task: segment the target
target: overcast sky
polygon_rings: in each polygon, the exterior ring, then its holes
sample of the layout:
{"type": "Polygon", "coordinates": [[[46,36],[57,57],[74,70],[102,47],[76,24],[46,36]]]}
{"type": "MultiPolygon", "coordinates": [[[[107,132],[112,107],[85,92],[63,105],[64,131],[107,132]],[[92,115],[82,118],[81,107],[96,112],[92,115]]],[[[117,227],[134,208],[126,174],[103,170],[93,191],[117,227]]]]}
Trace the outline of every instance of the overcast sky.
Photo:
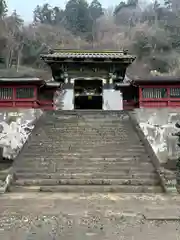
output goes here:
{"type": "MultiPolygon", "coordinates": [[[[29,21],[32,20],[32,14],[34,9],[38,4],[41,5],[48,2],[50,5],[55,6],[55,5],[63,8],[65,4],[68,1],[62,0],[6,0],[10,14],[15,8],[17,10],[18,14],[22,16],[25,21],[29,21]]],[[[112,0],[114,1],[108,0],[100,0],[104,7],[106,7],[118,4],[122,0],[112,0]]],[[[90,0],[88,1],[91,2],[90,0]]]]}

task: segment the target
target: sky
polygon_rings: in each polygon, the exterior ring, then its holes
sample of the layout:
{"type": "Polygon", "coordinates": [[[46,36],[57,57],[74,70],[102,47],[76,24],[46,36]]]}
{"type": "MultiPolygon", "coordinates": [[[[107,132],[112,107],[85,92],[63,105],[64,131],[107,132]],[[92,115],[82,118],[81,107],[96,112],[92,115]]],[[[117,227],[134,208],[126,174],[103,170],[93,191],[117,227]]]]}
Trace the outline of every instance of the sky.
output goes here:
{"type": "MultiPolygon", "coordinates": [[[[32,19],[33,11],[37,5],[43,5],[44,3],[48,3],[53,6],[58,6],[63,8],[67,1],[63,0],[6,0],[7,6],[8,4],[9,13],[16,9],[17,13],[22,16],[25,21],[31,21],[32,19]]],[[[100,0],[104,7],[113,6],[119,3],[122,0],[112,0],[114,1],[108,0],[100,0]],[[113,1],[113,5],[112,3],[113,1]]]]}

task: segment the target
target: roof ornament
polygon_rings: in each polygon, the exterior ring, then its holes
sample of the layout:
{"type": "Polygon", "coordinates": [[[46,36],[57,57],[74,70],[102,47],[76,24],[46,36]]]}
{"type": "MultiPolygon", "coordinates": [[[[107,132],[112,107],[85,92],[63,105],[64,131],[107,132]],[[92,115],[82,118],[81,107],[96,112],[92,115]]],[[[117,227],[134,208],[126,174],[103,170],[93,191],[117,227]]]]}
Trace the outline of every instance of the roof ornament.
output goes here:
{"type": "Polygon", "coordinates": [[[55,53],[54,49],[50,48],[48,50],[48,54],[54,54],[55,53]]]}

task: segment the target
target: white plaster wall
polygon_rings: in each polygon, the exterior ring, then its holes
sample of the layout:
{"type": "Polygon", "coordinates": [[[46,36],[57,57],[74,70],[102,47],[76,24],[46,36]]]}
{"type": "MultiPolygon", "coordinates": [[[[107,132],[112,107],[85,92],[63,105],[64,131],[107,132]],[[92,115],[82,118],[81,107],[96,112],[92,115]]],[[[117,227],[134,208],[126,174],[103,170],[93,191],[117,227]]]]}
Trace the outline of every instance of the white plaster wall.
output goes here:
{"type": "Polygon", "coordinates": [[[73,98],[74,94],[72,89],[69,89],[64,91],[64,95],[62,109],[65,110],[72,110],[74,109],[73,98]]]}
{"type": "Polygon", "coordinates": [[[118,91],[116,91],[112,89],[110,90],[104,90],[103,93],[103,98],[104,102],[103,106],[103,110],[122,110],[123,108],[123,102],[121,93],[118,91]]]}

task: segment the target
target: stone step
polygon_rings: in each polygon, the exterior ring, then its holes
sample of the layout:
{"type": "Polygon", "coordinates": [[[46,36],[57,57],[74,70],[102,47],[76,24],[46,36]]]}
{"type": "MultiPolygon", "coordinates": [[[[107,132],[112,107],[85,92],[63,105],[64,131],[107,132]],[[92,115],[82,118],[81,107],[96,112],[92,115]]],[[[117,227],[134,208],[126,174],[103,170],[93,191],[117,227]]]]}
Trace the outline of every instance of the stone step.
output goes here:
{"type": "Polygon", "coordinates": [[[136,136],[132,136],[131,133],[129,136],[124,134],[120,136],[120,133],[112,134],[111,135],[109,134],[107,135],[106,133],[86,134],[82,132],[78,133],[78,134],[73,132],[65,133],[60,132],[62,131],[57,131],[54,133],[50,133],[46,132],[44,133],[50,137],[57,137],[62,140],[65,138],[69,139],[70,141],[71,137],[73,140],[78,139],[88,139],[88,138],[96,140],[99,139],[104,140],[102,139],[106,139],[110,141],[116,141],[126,139],[124,140],[128,139],[129,141],[136,140],[138,144],[138,138],[136,136]]]}
{"type": "Polygon", "coordinates": [[[43,128],[47,126],[48,130],[53,130],[56,128],[62,130],[69,130],[76,131],[76,129],[80,129],[86,131],[87,131],[90,129],[92,129],[94,131],[98,130],[99,131],[103,131],[104,129],[108,131],[112,130],[113,132],[115,128],[121,129],[125,132],[126,130],[128,133],[128,129],[132,129],[133,128],[132,125],[121,123],[120,121],[118,122],[111,123],[99,121],[89,121],[85,122],[77,121],[75,123],[71,122],[67,122],[55,123],[56,124],[44,122],[43,127],[43,128]]]}
{"type": "Polygon", "coordinates": [[[55,132],[55,130],[63,132],[78,132],[78,131],[86,133],[90,133],[91,130],[93,134],[95,134],[100,132],[105,133],[110,133],[108,134],[115,133],[120,133],[121,130],[122,132],[122,134],[129,133],[131,134],[132,133],[128,130],[132,130],[132,127],[128,125],[128,126],[123,125],[125,124],[112,124],[110,125],[90,123],[83,126],[79,125],[82,124],[79,122],[74,125],[70,124],[66,125],[67,124],[59,125],[48,125],[48,127],[45,123],[43,126],[43,129],[48,131],[49,132],[55,132]]]}
{"type": "MultiPolygon", "coordinates": [[[[64,138],[71,139],[73,136],[73,139],[86,139],[90,137],[92,139],[99,139],[103,140],[103,138],[104,138],[110,141],[117,141],[123,139],[127,139],[131,141],[131,139],[133,139],[137,141],[138,144],[138,140],[139,141],[137,136],[130,133],[117,133],[117,131],[115,135],[115,133],[108,134],[105,132],[97,132],[93,134],[87,133],[89,134],[85,134],[84,132],[77,131],[79,132],[64,132],[56,130],[55,132],[49,132],[48,130],[44,130],[44,133],[42,134],[46,134],[49,137],[58,137],[58,138],[63,140],[64,138]]],[[[39,135],[43,133],[37,133],[37,135],[32,137],[36,138],[35,139],[41,136],[39,135]]],[[[42,138],[41,140],[43,140],[42,138]]]]}
{"type": "Polygon", "coordinates": [[[104,140],[111,141],[113,140],[114,142],[118,141],[127,140],[131,142],[136,141],[137,143],[139,142],[137,138],[134,136],[122,136],[124,135],[118,136],[121,134],[117,135],[106,135],[105,137],[105,134],[86,134],[82,133],[76,134],[71,132],[71,133],[64,134],[64,133],[56,131],[56,133],[45,133],[50,137],[54,137],[55,139],[57,138],[61,140],[65,139],[73,141],[80,140],[88,140],[90,137],[90,139],[94,139],[94,141],[100,139],[103,141],[104,140]],[[61,137],[60,135],[61,133],[61,137]]]}
{"type": "Polygon", "coordinates": [[[153,171],[147,172],[141,171],[133,172],[132,174],[125,172],[120,172],[116,171],[110,172],[93,172],[95,173],[89,172],[81,172],[83,173],[76,172],[72,173],[64,172],[62,174],[62,171],[57,173],[53,173],[41,172],[25,172],[27,171],[21,172],[17,171],[16,174],[17,179],[37,179],[35,178],[44,179],[92,179],[96,178],[111,179],[126,179],[126,180],[130,178],[131,179],[142,179],[140,178],[147,179],[158,179],[156,173],[153,171]]]}
{"type": "Polygon", "coordinates": [[[79,139],[77,140],[85,139],[87,140],[88,138],[96,140],[100,139],[103,140],[112,141],[113,139],[114,143],[116,141],[128,140],[127,139],[131,142],[136,141],[137,144],[139,141],[137,137],[130,134],[129,136],[127,135],[120,135],[120,133],[116,135],[115,134],[109,135],[111,134],[107,135],[106,133],[100,134],[86,134],[82,133],[76,134],[71,132],[66,134],[59,131],[56,131],[56,133],[51,133],[45,132],[46,135],[50,137],[59,138],[57,139],[63,140],[64,138],[68,140],[71,140],[71,137],[74,140],[79,139]]]}
{"type": "MultiPolygon", "coordinates": [[[[146,151],[142,150],[133,150],[129,149],[129,151],[125,151],[124,153],[123,149],[117,149],[113,151],[111,148],[105,147],[102,149],[98,149],[98,147],[96,148],[86,149],[80,148],[82,149],[76,149],[75,147],[71,147],[70,145],[70,147],[66,149],[62,149],[54,148],[52,152],[54,153],[54,157],[56,155],[60,156],[59,155],[63,156],[72,155],[82,156],[83,155],[84,157],[89,156],[93,154],[94,157],[108,156],[113,154],[115,158],[116,157],[118,156],[121,157],[136,157],[141,156],[146,157],[147,155],[146,151]]],[[[46,152],[51,152],[52,149],[50,149],[46,148],[46,152]]],[[[39,154],[39,152],[37,152],[35,153],[39,154]]],[[[41,154],[42,152],[42,151],[40,152],[41,154]]]]}
{"type": "Polygon", "coordinates": [[[131,134],[132,133],[128,130],[132,130],[132,127],[127,126],[127,127],[122,124],[112,124],[111,126],[109,125],[100,124],[96,125],[94,123],[92,124],[87,124],[83,126],[77,125],[79,124],[74,125],[70,124],[66,125],[53,125],[49,126],[43,125],[43,129],[46,131],[51,132],[55,132],[56,130],[64,133],[69,132],[83,132],[88,134],[91,130],[92,132],[92,134],[103,133],[111,134],[114,133],[118,133],[122,132],[122,134],[129,133],[131,134]]]}
{"type": "Polygon", "coordinates": [[[83,126],[82,126],[78,124],[75,125],[69,124],[67,125],[48,125],[50,126],[44,125],[43,128],[44,130],[50,132],[55,132],[55,130],[65,133],[68,132],[75,132],[75,133],[79,132],[83,132],[87,134],[89,134],[91,130],[92,132],[92,134],[103,133],[111,134],[114,133],[120,133],[121,130],[122,134],[126,134],[129,133],[129,128],[124,126],[125,125],[117,124],[108,125],[100,124],[97,125],[93,124],[87,124],[83,126]]]}
{"type": "Polygon", "coordinates": [[[44,173],[55,174],[53,173],[62,174],[80,174],[84,173],[85,174],[90,174],[88,173],[94,174],[98,173],[104,175],[104,173],[109,173],[110,177],[114,173],[115,177],[118,173],[120,175],[118,176],[123,176],[132,177],[132,175],[140,175],[143,173],[147,175],[150,174],[150,175],[155,173],[155,170],[150,168],[148,172],[148,168],[131,168],[133,169],[127,168],[127,167],[123,169],[121,168],[106,168],[100,167],[102,168],[94,167],[85,167],[87,168],[81,167],[77,167],[65,168],[63,167],[59,168],[55,166],[51,165],[52,166],[43,166],[38,168],[35,165],[34,168],[26,166],[21,166],[18,168],[14,168],[14,171],[18,173],[25,173],[23,174],[30,173],[44,173]],[[35,167],[36,167],[36,171],[34,171],[35,167]]]}
{"type": "MultiPolygon", "coordinates": [[[[106,146],[115,147],[122,147],[122,142],[118,141],[106,141],[105,139],[100,142],[96,141],[97,140],[83,141],[72,141],[72,138],[71,141],[64,138],[65,139],[61,142],[62,141],[58,140],[52,142],[50,138],[47,142],[46,140],[42,141],[37,141],[33,142],[33,143],[29,141],[28,143],[28,147],[31,148],[36,148],[37,146],[37,144],[41,146],[46,147],[53,146],[66,147],[69,145],[75,145],[78,147],[82,146],[83,145],[84,147],[91,146],[104,147],[106,144],[106,146]]],[[[129,149],[137,149],[144,150],[145,146],[139,143],[133,142],[125,142],[123,143],[131,148],[129,149]]]]}
{"type": "Polygon", "coordinates": [[[135,139],[137,139],[136,133],[134,136],[131,132],[124,133],[120,131],[121,132],[115,132],[107,133],[106,131],[100,132],[98,131],[94,132],[92,130],[92,135],[90,132],[86,133],[83,131],[75,131],[77,132],[70,131],[68,132],[58,131],[58,128],[57,130],[53,132],[46,129],[46,130],[43,131],[50,136],[55,136],[55,134],[59,133],[59,134],[63,134],[63,136],[62,135],[60,136],[60,135],[57,137],[71,137],[74,136],[74,138],[79,138],[83,137],[85,138],[89,137],[93,138],[100,137],[106,137],[107,139],[113,137],[117,139],[119,138],[121,139],[125,137],[130,139],[132,136],[135,139]]]}
{"type": "Polygon", "coordinates": [[[110,116],[111,117],[106,117],[98,115],[94,116],[90,115],[92,116],[84,117],[73,117],[73,116],[68,118],[66,117],[52,117],[52,116],[48,118],[49,117],[46,117],[45,122],[49,124],[54,123],[56,124],[61,123],[74,123],[79,122],[86,123],[86,124],[90,122],[97,123],[110,123],[108,124],[115,123],[125,123],[129,122],[130,118],[128,120],[127,117],[124,121],[123,119],[118,117],[114,117],[110,116]]]}
{"type": "MultiPolygon", "coordinates": [[[[89,135],[92,133],[93,136],[96,136],[101,134],[104,135],[106,134],[112,136],[110,135],[114,135],[116,136],[119,134],[125,135],[129,134],[133,136],[132,132],[130,132],[134,129],[126,129],[122,128],[122,130],[120,126],[115,126],[111,127],[107,126],[108,127],[99,126],[95,127],[85,126],[84,128],[76,126],[77,127],[73,126],[65,127],[63,128],[51,126],[45,128],[45,126],[43,126],[42,130],[51,134],[53,134],[56,132],[60,132],[64,134],[73,133],[77,135],[79,133],[84,133],[85,135],[89,135]]],[[[136,133],[133,135],[136,136],[136,133]]]]}
{"type": "Polygon", "coordinates": [[[78,145],[76,145],[76,142],[71,143],[67,142],[66,141],[66,145],[61,145],[61,142],[55,144],[43,145],[43,143],[37,143],[37,145],[33,147],[30,148],[30,147],[29,143],[28,146],[27,150],[29,150],[29,152],[36,150],[46,149],[50,150],[53,149],[65,151],[69,150],[69,148],[76,150],[76,152],[81,151],[86,151],[90,150],[99,149],[100,151],[98,152],[101,152],[105,150],[109,152],[110,150],[112,154],[113,153],[122,153],[122,151],[126,154],[127,152],[132,153],[133,151],[136,152],[146,153],[146,149],[144,148],[131,148],[131,144],[125,143],[121,145],[120,143],[118,147],[115,142],[114,147],[113,147],[109,144],[104,143],[98,144],[98,141],[96,144],[92,145],[92,143],[87,144],[87,142],[86,141],[86,145],[83,143],[78,143],[78,145]],[[125,150],[124,150],[123,146],[129,149],[125,150]]]}
{"type": "Polygon", "coordinates": [[[119,113],[115,115],[112,115],[110,112],[106,114],[102,114],[97,112],[92,112],[92,114],[88,113],[88,114],[84,112],[85,113],[80,112],[76,114],[73,113],[75,112],[71,110],[71,113],[67,115],[65,112],[61,114],[59,114],[56,110],[55,114],[52,115],[52,114],[48,116],[46,113],[46,121],[51,123],[52,119],[57,119],[63,121],[69,121],[73,119],[76,120],[80,120],[82,121],[87,119],[88,120],[96,120],[96,119],[104,121],[104,120],[111,121],[109,120],[117,121],[119,118],[122,122],[122,120],[126,120],[126,122],[129,118],[129,115],[128,117],[127,113],[124,115],[118,114],[122,112],[120,110],[119,113]]]}
{"type": "Polygon", "coordinates": [[[112,141],[112,139],[115,143],[117,141],[122,142],[122,140],[127,141],[134,142],[138,143],[140,141],[134,136],[128,135],[130,136],[111,135],[99,134],[94,135],[92,134],[85,134],[81,133],[77,134],[71,132],[71,133],[64,134],[64,133],[56,131],[56,133],[50,133],[46,132],[45,134],[50,138],[61,140],[63,141],[65,139],[69,141],[84,140],[88,140],[89,138],[95,141],[101,139],[102,141],[104,140],[108,141],[112,141]]]}
{"type": "MultiPolygon", "coordinates": [[[[130,137],[122,136],[117,136],[119,137],[113,136],[93,136],[86,136],[82,134],[78,136],[76,136],[73,134],[69,134],[69,136],[61,136],[59,135],[63,133],[60,133],[56,132],[56,135],[51,135],[47,133],[46,136],[48,136],[48,139],[49,141],[53,139],[54,141],[58,141],[63,143],[64,141],[73,142],[71,143],[80,142],[87,142],[85,141],[92,142],[90,141],[96,142],[100,141],[104,142],[108,142],[113,141],[113,143],[118,143],[120,144],[129,142],[129,144],[138,144],[139,142],[136,138],[129,136],[130,137]]],[[[42,141],[44,140],[42,139],[43,138],[35,140],[38,142],[39,140],[42,141]]]]}
{"type": "MultiPolygon", "coordinates": [[[[111,144],[104,143],[99,144],[97,143],[92,145],[92,143],[91,142],[84,144],[77,143],[79,144],[73,143],[73,144],[66,142],[66,146],[65,144],[63,145],[57,143],[53,143],[46,145],[45,145],[42,143],[39,147],[38,145],[34,146],[29,145],[28,150],[32,150],[36,149],[36,151],[41,149],[43,147],[54,149],[68,150],[70,146],[71,147],[78,149],[76,150],[90,150],[96,148],[100,149],[98,150],[103,150],[103,151],[107,149],[108,148],[110,148],[111,152],[118,151],[120,152],[125,149],[123,147],[121,144],[115,144],[117,143],[111,144]],[[83,149],[82,148],[83,146],[83,149]]],[[[128,152],[142,152],[142,153],[146,152],[144,148],[142,147],[134,147],[129,144],[129,148],[125,151],[128,152]]]]}
{"type": "Polygon", "coordinates": [[[125,125],[120,123],[115,124],[112,123],[111,125],[102,123],[89,123],[82,125],[82,123],[81,122],[77,122],[74,124],[69,123],[67,124],[63,124],[65,123],[59,124],[48,124],[47,126],[46,122],[42,127],[44,129],[45,129],[50,132],[51,131],[55,131],[55,129],[62,131],[62,132],[71,131],[71,130],[76,132],[78,130],[85,132],[90,132],[88,131],[92,130],[92,133],[103,132],[112,133],[110,132],[115,132],[116,128],[119,133],[121,129],[122,131],[122,133],[128,133],[131,128],[132,131],[133,127],[128,124],[129,125],[125,125]]]}
{"type": "Polygon", "coordinates": [[[11,186],[9,190],[11,192],[18,192],[22,193],[27,192],[48,192],[75,193],[161,193],[163,192],[161,187],[159,186],[144,186],[124,185],[104,185],[106,186],[98,185],[100,186],[94,185],[75,185],[77,186],[69,185],[57,185],[55,186],[11,186]]]}
{"type": "Polygon", "coordinates": [[[18,163],[13,167],[16,169],[24,168],[28,168],[30,171],[30,168],[42,169],[43,168],[59,170],[60,169],[74,169],[78,171],[78,170],[91,171],[97,169],[102,169],[110,171],[111,170],[115,170],[117,169],[118,171],[123,170],[134,170],[134,171],[139,169],[142,171],[154,170],[154,166],[149,163],[143,162],[139,164],[129,162],[129,163],[104,163],[99,163],[95,164],[91,163],[80,163],[54,162],[49,162],[45,161],[43,162],[22,162],[18,163]]]}
{"type": "Polygon", "coordinates": [[[78,122],[85,123],[87,125],[88,123],[101,124],[113,124],[111,123],[117,124],[129,122],[129,119],[124,120],[120,118],[112,117],[106,117],[95,115],[97,116],[79,117],[81,118],[75,117],[65,118],[59,117],[61,118],[57,117],[46,118],[45,121],[46,124],[51,124],[55,123],[56,124],[60,123],[65,124],[71,123],[74,124],[78,122]]]}
{"type": "Polygon", "coordinates": [[[87,119],[89,120],[82,121],[82,119],[76,120],[72,119],[72,121],[60,121],[57,119],[59,121],[55,122],[49,122],[45,121],[43,126],[47,126],[49,127],[56,128],[54,127],[60,128],[62,129],[66,127],[68,130],[70,127],[77,128],[75,127],[81,128],[83,129],[87,127],[91,127],[95,129],[97,127],[101,126],[104,128],[114,128],[114,126],[118,126],[119,128],[123,128],[127,130],[128,128],[132,128],[132,125],[126,124],[125,123],[118,120],[119,121],[111,120],[107,120],[103,121],[100,119],[92,120],[94,121],[87,119]]]}
{"type": "Polygon", "coordinates": [[[88,133],[86,134],[90,133],[91,130],[92,132],[92,134],[103,133],[111,134],[114,133],[118,133],[122,132],[122,134],[132,133],[128,130],[132,130],[132,127],[128,126],[127,127],[122,124],[110,124],[112,125],[98,124],[92,123],[84,125],[85,126],[79,125],[82,123],[77,123],[74,125],[70,124],[66,125],[65,124],[61,125],[48,125],[48,127],[45,123],[42,128],[46,131],[51,132],[55,132],[55,130],[65,133],[68,132],[74,132],[76,133],[80,131],[81,132],[88,133]]]}
{"type": "Polygon", "coordinates": [[[126,119],[119,116],[109,116],[109,117],[101,115],[95,114],[94,116],[92,115],[86,116],[81,115],[77,116],[78,115],[70,116],[60,116],[56,115],[52,116],[45,116],[44,122],[48,124],[57,123],[71,123],[82,122],[87,124],[88,122],[99,123],[107,123],[111,124],[112,121],[116,123],[120,123],[125,122],[125,123],[130,121],[130,118],[128,117],[126,117],[126,119]]]}
{"type": "Polygon", "coordinates": [[[158,179],[133,179],[106,179],[100,178],[102,179],[18,179],[14,184],[17,186],[46,186],[65,185],[104,185],[102,186],[111,185],[134,185],[132,186],[144,185],[148,186],[155,185],[159,184],[159,183],[158,179]]]}
{"type": "MultiPolygon", "coordinates": [[[[77,157],[77,162],[78,160],[82,163],[84,162],[88,162],[93,158],[102,158],[104,163],[108,162],[108,159],[110,159],[109,163],[114,162],[123,162],[125,161],[130,163],[132,162],[136,163],[147,162],[149,161],[149,156],[147,155],[143,155],[137,154],[133,156],[134,155],[128,154],[130,155],[121,156],[120,154],[116,156],[114,156],[114,154],[109,155],[104,153],[102,153],[99,155],[98,155],[95,153],[88,153],[90,154],[84,153],[78,153],[80,154],[74,153],[68,153],[70,152],[65,153],[59,152],[61,153],[54,153],[49,151],[49,152],[42,151],[42,153],[36,154],[29,153],[29,155],[26,155],[22,154],[20,159],[19,157],[19,161],[24,162],[23,159],[31,159],[33,162],[38,160],[35,159],[41,159],[41,162],[53,160],[52,161],[60,162],[61,160],[66,162],[67,160],[67,163],[69,158],[71,162],[74,157],[77,157]],[[117,158],[117,160],[115,161],[110,160],[115,158],[117,158]]],[[[92,161],[93,164],[96,161],[92,161]]]]}
{"type": "Polygon", "coordinates": [[[148,157],[148,155],[147,154],[137,153],[133,154],[124,152],[114,152],[116,153],[107,152],[85,151],[80,152],[70,151],[63,151],[57,152],[48,150],[42,149],[42,151],[40,152],[31,151],[29,152],[27,151],[23,153],[23,157],[25,158],[27,157],[31,157],[33,158],[47,156],[48,152],[50,154],[52,158],[61,158],[62,155],[64,158],[70,156],[70,155],[75,156],[84,157],[84,159],[87,159],[95,157],[101,157],[108,158],[119,157],[123,158],[124,157],[141,157],[145,159],[145,161],[148,157]]]}
{"type": "Polygon", "coordinates": [[[48,124],[47,126],[46,122],[43,126],[44,130],[46,125],[48,131],[55,131],[55,129],[66,132],[67,131],[74,131],[81,130],[84,132],[88,132],[92,129],[92,133],[100,132],[104,132],[104,130],[108,133],[115,132],[116,127],[118,132],[122,129],[123,132],[129,132],[129,129],[132,129],[132,126],[127,125],[126,127],[124,124],[123,122],[123,124],[119,122],[120,123],[113,123],[109,124],[97,122],[97,123],[95,122],[91,123],[89,122],[85,124],[84,125],[81,121],[75,123],[71,123],[51,124],[52,125],[48,124]]]}
{"type": "MultiPolygon", "coordinates": [[[[71,121],[72,119],[76,120],[80,120],[85,122],[90,121],[94,121],[98,120],[99,121],[103,121],[107,122],[107,121],[111,122],[111,120],[114,121],[121,121],[125,120],[126,121],[130,119],[130,118],[127,114],[123,116],[121,115],[113,115],[110,113],[109,113],[105,115],[100,114],[96,113],[88,114],[89,115],[82,113],[84,114],[79,113],[75,115],[69,115],[69,116],[64,113],[60,115],[57,115],[57,111],[54,116],[51,115],[47,116],[46,114],[46,121],[51,123],[52,119],[57,119],[62,121],[71,121]]],[[[119,112],[120,114],[120,111],[119,112]]]]}
{"type": "Polygon", "coordinates": [[[46,118],[44,122],[47,124],[53,124],[54,122],[55,126],[57,124],[66,124],[70,123],[71,124],[80,123],[84,124],[83,123],[87,125],[88,123],[99,124],[113,124],[111,123],[118,124],[125,124],[130,121],[128,120],[130,119],[126,119],[126,121],[123,120],[119,118],[115,118],[111,117],[109,118],[105,118],[98,116],[94,116],[94,118],[87,116],[89,117],[81,118],[72,117],[70,118],[64,118],[64,120],[61,116],[61,118],[57,117],[46,118]]]}
{"type": "MultiPolygon", "coordinates": [[[[88,143],[95,144],[100,144],[104,145],[105,143],[108,144],[113,144],[113,143],[117,145],[123,145],[130,146],[136,144],[140,143],[139,144],[140,146],[141,142],[139,141],[138,141],[121,140],[121,142],[119,138],[117,141],[115,139],[113,142],[106,139],[103,139],[99,141],[96,139],[90,139],[92,138],[86,139],[77,139],[73,140],[72,137],[68,139],[67,138],[59,139],[58,138],[56,139],[49,137],[48,136],[48,141],[46,140],[44,140],[44,145],[51,144],[54,142],[54,144],[58,144],[60,147],[61,143],[62,145],[71,144],[75,144],[79,145],[83,144],[90,144],[88,143]]],[[[32,142],[31,141],[33,147],[35,144],[36,146],[43,145],[43,141],[42,139],[40,140],[36,140],[32,142]]],[[[30,145],[30,141],[28,141],[28,145],[30,145]]]]}
{"type": "Polygon", "coordinates": [[[64,169],[77,169],[75,170],[81,169],[85,171],[88,170],[104,169],[105,170],[117,170],[115,169],[122,170],[136,170],[141,169],[145,171],[146,170],[154,170],[154,169],[153,165],[149,163],[143,162],[141,164],[135,163],[120,162],[116,163],[108,163],[102,162],[104,163],[98,163],[94,164],[90,162],[82,163],[69,163],[53,162],[45,161],[43,162],[21,162],[21,163],[14,166],[17,170],[18,169],[21,167],[32,168],[34,171],[34,167],[37,169],[35,170],[45,167],[49,168],[53,168],[57,170],[64,169]]]}
{"type": "Polygon", "coordinates": [[[42,155],[42,153],[51,152],[54,157],[56,156],[63,155],[67,156],[68,155],[75,155],[79,156],[83,154],[84,156],[85,157],[93,154],[94,158],[96,156],[107,156],[112,155],[122,157],[132,156],[137,156],[146,155],[146,151],[144,150],[138,150],[129,149],[129,150],[124,152],[124,150],[122,149],[117,149],[119,148],[114,149],[114,150],[107,146],[107,147],[100,148],[96,147],[92,148],[83,148],[83,146],[79,149],[75,147],[77,146],[70,146],[67,148],[60,148],[54,147],[48,148],[46,147],[45,149],[41,147],[40,147],[37,149],[31,150],[33,149],[28,149],[25,154],[22,154],[25,156],[32,155],[32,152],[34,152],[34,155],[39,156],[37,155],[42,155]]]}
{"type": "Polygon", "coordinates": [[[64,131],[57,128],[56,131],[51,129],[52,130],[48,129],[45,129],[44,131],[49,134],[52,135],[58,132],[61,133],[65,134],[65,136],[69,136],[68,135],[73,133],[74,135],[78,137],[79,133],[83,134],[85,136],[92,136],[90,137],[102,136],[100,135],[104,136],[104,135],[112,137],[111,136],[119,137],[117,136],[120,134],[121,134],[125,136],[129,133],[130,135],[135,137],[137,135],[134,135],[130,132],[128,132],[116,131],[117,128],[113,128],[115,129],[110,131],[109,132],[104,129],[103,129],[100,131],[96,130],[96,131],[92,129],[89,129],[89,131],[86,131],[78,129],[77,129],[73,131],[71,130],[67,131],[69,130],[64,131]]]}
{"type": "MultiPolygon", "coordinates": [[[[58,145],[59,144],[54,145],[50,145],[48,146],[46,145],[44,146],[43,144],[35,147],[29,147],[28,145],[28,152],[34,151],[39,152],[43,150],[41,149],[46,149],[46,151],[53,150],[57,152],[69,152],[71,149],[71,152],[77,152],[81,153],[82,152],[86,152],[90,151],[99,150],[98,152],[108,152],[115,153],[113,152],[120,153],[124,152],[126,156],[128,152],[129,154],[134,153],[134,156],[136,153],[140,153],[144,154],[147,152],[146,149],[140,148],[130,148],[132,147],[127,145],[128,148],[129,146],[128,150],[124,151],[123,146],[116,146],[112,147],[107,144],[104,144],[104,146],[98,146],[98,144],[94,145],[82,145],[84,144],[79,145],[73,144],[68,144],[68,142],[66,146],[58,145]]],[[[125,146],[126,148],[126,145],[125,146]]]]}
{"type": "MultiPolygon", "coordinates": [[[[130,141],[124,140],[120,141],[119,138],[117,142],[115,139],[113,143],[109,143],[106,139],[93,139],[89,138],[85,139],[73,139],[73,137],[70,139],[63,138],[63,139],[56,138],[56,139],[49,137],[49,141],[44,143],[45,145],[48,144],[48,145],[53,143],[51,142],[57,142],[53,144],[55,145],[56,144],[59,146],[61,146],[62,143],[62,146],[72,145],[76,145],[77,143],[77,146],[81,147],[81,146],[86,144],[87,145],[93,146],[96,145],[100,145],[104,146],[105,145],[109,145],[114,144],[115,146],[119,145],[119,147],[123,146],[124,145],[127,147],[139,143],[136,141],[130,141]]],[[[42,140],[38,141],[35,141],[36,146],[38,146],[43,145],[43,144],[42,140]]],[[[28,145],[30,145],[29,141],[28,140],[28,145]]]]}
{"type": "MultiPolygon", "coordinates": [[[[130,157],[116,157],[110,158],[102,157],[84,158],[84,156],[80,156],[72,155],[65,156],[61,155],[63,156],[54,157],[50,156],[51,157],[46,157],[44,158],[43,156],[39,157],[26,157],[26,162],[40,162],[44,161],[55,162],[59,161],[62,163],[73,163],[71,162],[81,163],[90,162],[95,164],[98,163],[116,163],[118,162],[127,163],[129,167],[129,165],[130,161],[132,163],[140,164],[144,162],[146,163],[150,163],[150,165],[152,165],[151,160],[149,157],[146,157],[146,160],[145,158],[140,156],[130,157]]],[[[21,161],[20,159],[19,161],[21,161]]]]}
{"type": "Polygon", "coordinates": [[[60,115],[62,116],[55,115],[57,116],[46,116],[46,120],[45,118],[46,123],[51,123],[55,121],[52,120],[59,120],[54,123],[62,122],[63,123],[70,122],[74,122],[79,121],[87,123],[88,122],[103,122],[107,123],[107,122],[111,123],[112,121],[115,122],[123,122],[129,121],[129,118],[124,119],[119,116],[105,116],[96,114],[94,115],[85,116],[81,115],[77,116],[72,116],[68,117],[64,115],[65,116],[60,115]]]}
{"type": "MultiPolygon", "coordinates": [[[[99,120],[91,121],[87,120],[86,122],[81,121],[81,120],[74,122],[75,121],[68,122],[62,121],[58,123],[56,122],[57,123],[48,122],[50,123],[44,122],[46,123],[42,126],[48,126],[49,128],[52,127],[52,129],[57,128],[63,129],[65,128],[70,129],[71,126],[73,130],[78,127],[78,128],[87,130],[86,127],[93,128],[95,129],[100,126],[104,129],[104,128],[108,130],[111,129],[115,130],[114,129],[114,127],[123,128],[125,130],[129,129],[127,128],[131,128],[133,127],[128,124],[127,126],[125,123],[121,123],[121,121],[113,121],[115,120],[109,121],[101,121],[101,119],[99,120]]],[[[100,129],[99,129],[100,131],[102,130],[100,129]]]]}
{"type": "MultiPolygon", "coordinates": [[[[96,141],[88,143],[87,142],[87,141],[83,143],[83,145],[84,147],[89,146],[90,143],[92,144],[93,145],[97,146],[98,143],[98,145],[99,146],[104,146],[104,144],[106,144],[112,146],[112,145],[119,146],[120,144],[120,142],[106,142],[108,141],[99,143],[96,142],[96,141]]],[[[53,146],[59,145],[59,141],[54,141],[53,143],[50,141],[43,141],[41,144],[41,146],[46,147],[53,145],[55,145],[53,146]]],[[[133,149],[140,149],[144,150],[144,145],[138,144],[129,144],[130,148],[133,149]]],[[[78,147],[82,145],[77,142],[76,143],[74,142],[67,142],[66,140],[65,144],[63,141],[60,146],[62,147],[66,147],[69,144],[76,144],[77,148],[78,147]]],[[[37,143],[38,142],[34,143],[31,142],[28,147],[28,149],[33,149],[31,148],[37,147],[37,143]]]]}
{"type": "Polygon", "coordinates": [[[59,132],[66,134],[71,133],[73,133],[77,135],[79,133],[84,133],[84,135],[90,135],[97,136],[101,134],[104,135],[105,133],[108,137],[109,136],[115,135],[116,136],[121,133],[124,135],[128,134],[133,135],[131,132],[123,130],[122,132],[118,127],[114,127],[111,131],[109,128],[102,128],[101,130],[95,129],[93,129],[89,127],[85,129],[81,129],[76,127],[77,128],[72,129],[71,127],[70,129],[64,128],[66,129],[56,128],[44,129],[45,131],[46,132],[54,134],[54,133],[59,132]]]}

